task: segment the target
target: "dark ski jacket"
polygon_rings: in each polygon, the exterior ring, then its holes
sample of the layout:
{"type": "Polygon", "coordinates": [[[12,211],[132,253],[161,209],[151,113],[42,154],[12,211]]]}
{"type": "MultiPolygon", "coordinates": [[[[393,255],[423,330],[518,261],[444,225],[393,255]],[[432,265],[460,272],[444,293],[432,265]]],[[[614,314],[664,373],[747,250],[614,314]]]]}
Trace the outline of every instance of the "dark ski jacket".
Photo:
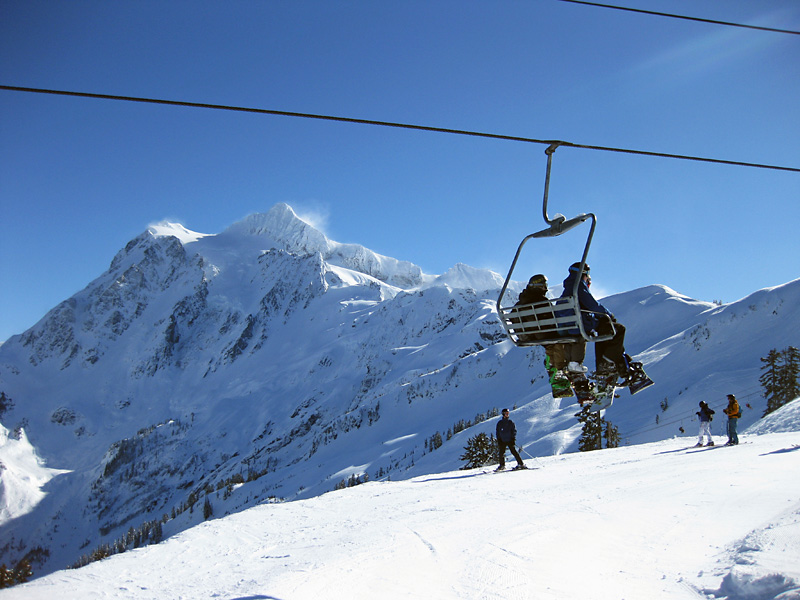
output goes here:
{"type": "MultiPolygon", "coordinates": [[[[550,300],[543,291],[535,289],[531,287],[526,287],[520,294],[519,299],[515,306],[525,306],[545,302],[550,302],[550,300]]],[[[540,339],[548,334],[536,333],[527,333],[522,338],[540,339]]],[[[539,313],[539,319],[552,319],[554,316],[552,312],[539,313]]],[[[534,317],[525,317],[520,320],[526,323],[534,320],[534,317]]]]}
{"type": "Polygon", "coordinates": [[[700,402],[700,410],[696,414],[698,415],[701,422],[707,422],[712,420],[715,411],[709,408],[705,402],[700,402]]]}
{"type": "Polygon", "coordinates": [[[496,428],[496,436],[499,441],[508,442],[514,441],[516,437],[516,430],[514,422],[509,418],[501,418],[498,422],[496,428]]]}
{"type": "MultiPolygon", "coordinates": [[[[613,321],[615,320],[613,314],[596,300],[594,298],[585,282],[581,280],[578,287],[578,299],[582,314],[583,325],[587,333],[598,330],[599,324],[599,320],[597,314],[607,315],[613,321]]],[[[575,281],[575,277],[579,276],[578,271],[571,271],[563,283],[563,291],[561,297],[571,297],[575,281]]]]}
{"type": "Polygon", "coordinates": [[[542,302],[550,302],[546,295],[540,290],[530,287],[526,287],[520,294],[519,299],[515,306],[532,304],[542,302]]]}

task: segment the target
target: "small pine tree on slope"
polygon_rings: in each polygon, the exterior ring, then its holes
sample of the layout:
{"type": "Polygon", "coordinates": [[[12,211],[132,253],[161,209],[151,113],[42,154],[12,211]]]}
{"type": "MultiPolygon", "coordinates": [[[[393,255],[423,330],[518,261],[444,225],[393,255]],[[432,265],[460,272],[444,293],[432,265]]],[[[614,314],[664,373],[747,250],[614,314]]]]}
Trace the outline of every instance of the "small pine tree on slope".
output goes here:
{"type": "Polygon", "coordinates": [[[590,412],[588,405],[583,407],[581,411],[575,415],[578,420],[583,426],[578,448],[581,452],[594,450],[602,448],[602,441],[603,423],[599,412],[590,412]]]}
{"type": "Polygon", "coordinates": [[[498,454],[499,450],[497,442],[494,435],[488,435],[485,433],[480,433],[469,439],[460,460],[467,461],[467,464],[460,469],[465,470],[481,467],[498,463],[498,454]]]}

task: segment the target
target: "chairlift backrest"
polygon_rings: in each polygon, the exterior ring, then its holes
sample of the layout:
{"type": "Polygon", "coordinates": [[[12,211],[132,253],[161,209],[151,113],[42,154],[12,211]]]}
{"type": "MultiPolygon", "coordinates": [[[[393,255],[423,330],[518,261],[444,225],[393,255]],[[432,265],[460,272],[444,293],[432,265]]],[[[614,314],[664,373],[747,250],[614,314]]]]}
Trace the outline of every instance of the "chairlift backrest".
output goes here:
{"type": "Polygon", "coordinates": [[[557,343],[571,343],[583,339],[583,330],[582,320],[579,315],[580,311],[575,299],[570,296],[551,301],[505,307],[498,306],[498,312],[501,321],[507,333],[515,344],[519,346],[547,345],[557,343]]]}

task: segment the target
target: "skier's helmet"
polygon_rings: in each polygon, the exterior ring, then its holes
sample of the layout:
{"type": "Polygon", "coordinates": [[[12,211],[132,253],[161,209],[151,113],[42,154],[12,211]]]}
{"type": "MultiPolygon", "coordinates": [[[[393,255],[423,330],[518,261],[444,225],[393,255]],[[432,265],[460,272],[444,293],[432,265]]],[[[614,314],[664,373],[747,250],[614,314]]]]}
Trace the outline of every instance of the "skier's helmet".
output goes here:
{"type": "MultiPolygon", "coordinates": [[[[574,262],[569,268],[569,270],[572,274],[572,272],[576,273],[579,271],[581,264],[580,262],[574,262]]],[[[588,263],[584,265],[583,274],[588,275],[590,271],[590,267],[588,263]]]]}
{"type": "Polygon", "coordinates": [[[545,275],[541,274],[538,274],[531,277],[528,283],[528,287],[533,289],[542,291],[547,292],[547,279],[545,275]]]}

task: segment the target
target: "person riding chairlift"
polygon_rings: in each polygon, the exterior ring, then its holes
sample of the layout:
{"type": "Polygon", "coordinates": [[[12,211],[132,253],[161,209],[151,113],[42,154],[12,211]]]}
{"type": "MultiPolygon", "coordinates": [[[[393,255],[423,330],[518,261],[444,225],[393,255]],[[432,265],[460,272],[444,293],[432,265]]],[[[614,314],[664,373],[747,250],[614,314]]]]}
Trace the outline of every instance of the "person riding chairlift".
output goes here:
{"type": "MultiPolygon", "coordinates": [[[[585,341],[581,341],[558,344],[549,344],[545,346],[547,356],[549,364],[545,363],[549,371],[552,369],[561,371],[570,370],[577,372],[585,372],[586,368],[582,366],[585,355],[585,341]]],[[[552,301],[547,297],[548,287],[548,280],[544,274],[536,274],[530,278],[527,286],[520,294],[517,305],[527,305],[552,301]]],[[[529,334],[533,339],[537,339],[537,334],[529,334]]],[[[548,318],[547,314],[542,314],[539,318],[548,318]]],[[[551,312],[549,318],[554,318],[551,312]]]]}
{"type": "MultiPolygon", "coordinates": [[[[624,350],[625,327],[617,321],[613,314],[593,297],[589,289],[591,284],[590,269],[589,265],[585,263],[583,271],[580,275],[581,280],[578,287],[578,300],[581,310],[584,329],[590,335],[605,335],[611,333],[613,322],[614,337],[606,341],[597,342],[595,346],[596,364],[596,374],[598,378],[607,378],[615,375],[625,380],[623,384],[627,383],[632,374],[629,357],[624,350]]],[[[575,262],[569,268],[569,274],[563,283],[563,290],[562,297],[570,297],[574,288],[575,278],[579,276],[581,263],[575,262]]]]}

